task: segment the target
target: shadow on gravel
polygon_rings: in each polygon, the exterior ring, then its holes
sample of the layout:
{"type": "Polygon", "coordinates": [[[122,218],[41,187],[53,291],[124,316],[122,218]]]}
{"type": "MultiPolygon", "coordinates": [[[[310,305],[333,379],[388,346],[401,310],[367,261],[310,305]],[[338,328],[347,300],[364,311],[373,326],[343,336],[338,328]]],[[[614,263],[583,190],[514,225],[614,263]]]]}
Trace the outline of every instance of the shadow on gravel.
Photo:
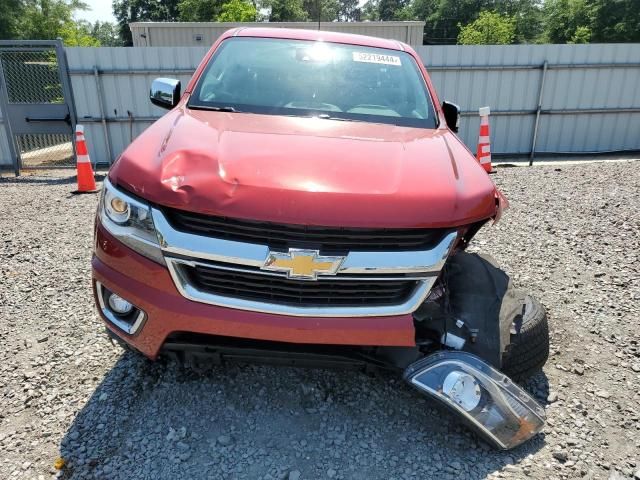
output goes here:
{"type": "MultiPolygon", "coordinates": [[[[69,185],[76,184],[77,180],[75,173],[70,173],[68,177],[55,176],[45,176],[36,174],[34,175],[23,175],[19,177],[12,176],[6,177],[0,176],[0,184],[39,184],[51,186],[54,185],[69,185]]],[[[95,177],[96,182],[102,182],[107,174],[96,174],[95,177]]]]}
{"type": "MultiPolygon", "coordinates": [[[[125,353],[108,373],[74,420],[60,445],[60,453],[67,463],[62,478],[146,479],[181,478],[313,479],[328,478],[346,479],[459,478],[479,479],[518,462],[545,445],[541,436],[510,452],[497,452],[467,430],[449,413],[436,407],[397,377],[390,374],[372,376],[356,372],[239,365],[228,365],[197,373],[167,362],[152,363],[132,353],[125,353]]],[[[548,391],[547,377],[541,374],[526,387],[540,398],[548,391]]]]}

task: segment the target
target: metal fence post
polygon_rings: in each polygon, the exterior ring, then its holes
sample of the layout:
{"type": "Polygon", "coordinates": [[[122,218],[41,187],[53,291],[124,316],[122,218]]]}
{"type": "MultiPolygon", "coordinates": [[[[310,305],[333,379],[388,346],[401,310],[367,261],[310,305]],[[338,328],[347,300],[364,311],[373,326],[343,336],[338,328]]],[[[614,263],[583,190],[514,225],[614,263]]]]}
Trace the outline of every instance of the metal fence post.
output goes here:
{"type": "Polygon", "coordinates": [[[70,74],[67,60],[66,51],[62,40],[58,37],[55,47],[60,77],[65,99],[68,105],[71,122],[71,144],[73,152],[74,162],[77,161],[76,142],[75,130],[77,123],[77,113],[75,105],[75,100],[72,87],[70,74]]]}
{"type": "Polygon", "coordinates": [[[0,56],[0,111],[2,111],[2,119],[5,128],[9,153],[12,158],[14,170],[14,173],[16,177],[20,176],[20,170],[21,166],[20,161],[20,157],[18,153],[14,137],[9,120],[7,111],[8,99],[8,94],[4,79],[4,74],[1,55],[0,56]]]}
{"type": "Polygon", "coordinates": [[[545,59],[543,66],[537,105],[534,127],[531,150],[529,164],[532,167],[535,156],[535,152],[539,125],[542,106],[544,90],[545,83],[548,66],[548,63],[545,59]]]}
{"type": "MultiPolygon", "coordinates": [[[[97,66],[94,65],[93,70],[96,84],[100,114],[104,137],[107,150],[108,160],[110,166],[113,160],[111,145],[105,113],[102,90],[101,82],[99,72],[97,66]]],[[[96,159],[94,162],[94,168],[96,167],[97,161],[96,159]]]]}

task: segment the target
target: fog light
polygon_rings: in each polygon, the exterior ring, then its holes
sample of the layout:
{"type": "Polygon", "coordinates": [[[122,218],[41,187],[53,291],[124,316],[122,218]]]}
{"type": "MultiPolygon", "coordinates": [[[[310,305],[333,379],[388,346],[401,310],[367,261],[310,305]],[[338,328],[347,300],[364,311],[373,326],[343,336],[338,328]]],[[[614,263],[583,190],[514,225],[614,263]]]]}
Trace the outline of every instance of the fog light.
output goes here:
{"type": "Polygon", "coordinates": [[[146,320],[146,316],[145,312],[105,287],[99,282],[95,281],[95,285],[98,303],[103,316],[110,323],[124,332],[130,335],[135,335],[142,327],[146,320]]]}
{"type": "Polygon", "coordinates": [[[112,293],[108,299],[108,304],[112,311],[120,315],[125,315],[131,312],[133,308],[132,304],[116,294],[112,293]]]}
{"type": "Polygon", "coordinates": [[[406,369],[404,377],[410,384],[422,392],[439,401],[460,415],[461,419],[498,448],[510,449],[526,441],[536,435],[543,428],[545,419],[544,409],[526,392],[512,382],[509,378],[475,356],[466,352],[442,351],[419,360],[406,369]]]}
{"type": "Polygon", "coordinates": [[[480,402],[482,394],[480,386],[476,380],[472,376],[460,371],[453,371],[447,375],[444,380],[442,389],[444,394],[468,412],[476,408],[480,402]]]}

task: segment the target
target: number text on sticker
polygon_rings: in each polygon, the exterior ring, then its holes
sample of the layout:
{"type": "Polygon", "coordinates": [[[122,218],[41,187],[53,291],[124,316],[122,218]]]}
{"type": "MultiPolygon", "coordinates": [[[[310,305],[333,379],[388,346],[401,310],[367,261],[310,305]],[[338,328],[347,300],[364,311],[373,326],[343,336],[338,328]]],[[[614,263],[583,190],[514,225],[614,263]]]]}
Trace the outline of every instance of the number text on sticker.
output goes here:
{"type": "Polygon", "coordinates": [[[353,52],[353,61],[360,62],[381,64],[397,66],[401,66],[401,62],[400,57],[397,56],[380,54],[361,52],[353,52]]]}

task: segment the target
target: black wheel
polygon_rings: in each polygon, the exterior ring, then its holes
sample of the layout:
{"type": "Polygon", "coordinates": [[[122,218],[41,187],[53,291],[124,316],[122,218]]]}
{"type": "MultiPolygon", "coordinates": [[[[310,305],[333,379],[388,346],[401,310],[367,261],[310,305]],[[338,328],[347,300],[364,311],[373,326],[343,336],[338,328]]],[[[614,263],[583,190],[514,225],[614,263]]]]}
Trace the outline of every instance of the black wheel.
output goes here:
{"type": "Polygon", "coordinates": [[[512,319],[510,343],[503,355],[502,364],[502,370],[514,380],[521,381],[530,377],[541,369],[548,359],[549,353],[549,331],[547,317],[545,309],[539,301],[530,295],[522,295],[522,311],[512,319]]]}
{"type": "MultiPolygon", "coordinates": [[[[427,310],[426,317],[437,327],[438,323],[446,325],[446,331],[466,340],[463,350],[476,355],[515,380],[522,381],[537,372],[545,363],[549,354],[549,335],[546,311],[539,301],[526,292],[515,288],[510,278],[491,256],[465,252],[458,252],[447,261],[444,273],[444,284],[448,292],[449,310],[444,310],[444,319],[427,310]],[[470,341],[475,333],[475,340],[470,341]]],[[[422,314],[418,310],[413,316],[422,314]]]]}

